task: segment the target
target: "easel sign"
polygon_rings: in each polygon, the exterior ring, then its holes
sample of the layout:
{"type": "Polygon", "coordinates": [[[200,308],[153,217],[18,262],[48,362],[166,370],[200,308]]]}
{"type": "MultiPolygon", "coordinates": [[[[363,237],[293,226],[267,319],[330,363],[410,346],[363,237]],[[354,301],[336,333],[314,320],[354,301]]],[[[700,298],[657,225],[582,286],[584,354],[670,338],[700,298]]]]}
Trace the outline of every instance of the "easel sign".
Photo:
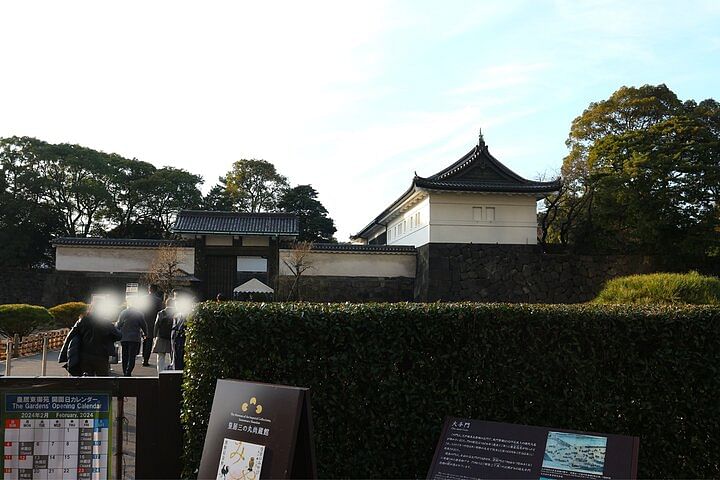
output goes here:
{"type": "Polygon", "coordinates": [[[317,474],[312,437],[312,425],[309,394],[310,389],[269,384],[222,379],[217,381],[213,403],[200,465],[198,479],[243,480],[254,480],[262,478],[316,478],[317,474]]]}
{"type": "Polygon", "coordinates": [[[593,480],[636,479],[637,475],[639,438],[619,435],[583,432],[552,428],[483,421],[448,417],[445,422],[427,478],[461,480],[482,478],[511,479],[540,478],[546,480],[577,479],[593,480]]]}

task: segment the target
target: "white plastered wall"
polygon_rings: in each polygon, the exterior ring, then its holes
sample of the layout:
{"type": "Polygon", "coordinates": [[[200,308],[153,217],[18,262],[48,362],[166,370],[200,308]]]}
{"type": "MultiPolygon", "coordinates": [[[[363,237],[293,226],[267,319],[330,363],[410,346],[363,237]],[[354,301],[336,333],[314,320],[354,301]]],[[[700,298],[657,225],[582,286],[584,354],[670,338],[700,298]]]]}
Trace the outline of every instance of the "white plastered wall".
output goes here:
{"type": "MultiPolygon", "coordinates": [[[[159,249],[152,247],[103,247],[81,246],[60,246],[56,246],[56,271],[79,271],[117,273],[127,272],[138,273],[147,272],[159,249]]],[[[194,274],[195,250],[191,247],[179,247],[178,249],[181,260],[179,268],[191,275],[194,274]]]]}
{"type": "Polygon", "coordinates": [[[429,198],[425,198],[419,203],[400,216],[392,220],[388,223],[387,234],[387,245],[411,245],[417,247],[426,244],[430,241],[430,205],[429,198]]]}
{"type": "Polygon", "coordinates": [[[432,192],[429,197],[430,205],[430,242],[439,243],[537,244],[536,198],[532,195],[490,194],[456,193],[432,192]],[[494,210],[494,220],[488,220],[488,207],[494,210]]]}
{"type": "MultiPolygon", "coordinates": [[[[355,277],[415,277],[416,261],[415,253],[404,254],[371,253],[365,252],[312,252],[306,257],[306,261],[310,263],[313,267],[303,273],[304,276],[332,276],[355,277]]],[[[283,260],[290,262],[292,250],[280,249],[280,275],[293,275],[283,260]]]]}

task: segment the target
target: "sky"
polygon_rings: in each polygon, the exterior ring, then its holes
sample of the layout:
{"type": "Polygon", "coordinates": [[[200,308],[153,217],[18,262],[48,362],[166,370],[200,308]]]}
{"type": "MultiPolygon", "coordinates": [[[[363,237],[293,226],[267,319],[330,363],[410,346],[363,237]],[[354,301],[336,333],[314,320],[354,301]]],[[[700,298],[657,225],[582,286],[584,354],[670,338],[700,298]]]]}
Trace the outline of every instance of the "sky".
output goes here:
{"type": "Polygon", "coordinates": [[[25,135],[56,143],[73,143],[165,166],[184,168],[205,178],[204,192],[240,158],[261,158],[273,163],[293,184],[312,184],[337,226],[340,241],[357,232],[409,187],[414,174],[429,176],[449,165],[476,145],[479,127],[492,154],[515,172],[532,179],[557,173],[567,152],[565,145],[571,122],[592,102],[607,99],[618,87],[665,83],[682,99],[720,98],[720,1],[533,0],[341,1],[64,1],[2,0],[0,10],[0,136],[25,135]]]}

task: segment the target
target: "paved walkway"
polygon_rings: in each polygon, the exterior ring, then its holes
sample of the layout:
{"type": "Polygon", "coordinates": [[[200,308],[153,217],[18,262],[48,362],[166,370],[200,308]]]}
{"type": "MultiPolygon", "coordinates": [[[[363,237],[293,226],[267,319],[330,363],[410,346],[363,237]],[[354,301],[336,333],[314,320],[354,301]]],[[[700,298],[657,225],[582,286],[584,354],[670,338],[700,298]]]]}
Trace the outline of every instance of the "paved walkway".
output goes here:
{"type": "MultiPolygon", "coordinates": [[[[123,455],[123,479],[131,480],[135,478],[136,424],[136,398],[129,397],[124,400],[123,455]]],[[[41,370],[42,354],[18,358],[13,358],[11,362],[11,376],[40,376],[41,370]]],[[[49,351],[47,356],[46,369],[46,376],[68,376],[67,372],[57,361],[59,351],[49,351]]],[[[151,364],[148,368],[141,366],[142,358],[138,357],[133,376],[157,376],[156,366],[154,362],[155,354],[151,358],[151,364]]],[[[122,376],[122,366],[119,364],[111,365],[111,376],[122,376]]],[[[2,361],[0,365],[0,375],[5,376],[6,362],[2,361]]],[[[113,411],[117,414],[117,399],[113,399],[113,411]]],[[[113,453],[115,450],[115,445],[113,445],[113,453]]]]}
{"type": "MultiPolygon", "coordinates": [[[[18,358],[13,358],[11,362],[11,376],[40,376],[42,355],[38,354],[36,355],[18,358]]],[[[47,356],[46,371],[46,376],[68,376],[67,372],[57,361],[59,351],[50,351],[47,356]]],[[[142,358],[138,356],[136,366],[133,372],[133,376],[157,376],[154,353],[150,360],[150,367],[142,367],[142,358]]],[[[118,376],[122,375],[122,368],[120,364],[111,365],[111,376],[118,376]]],[[[0,361],[0,375],[5,375],[6,361],[0,361]]]]}

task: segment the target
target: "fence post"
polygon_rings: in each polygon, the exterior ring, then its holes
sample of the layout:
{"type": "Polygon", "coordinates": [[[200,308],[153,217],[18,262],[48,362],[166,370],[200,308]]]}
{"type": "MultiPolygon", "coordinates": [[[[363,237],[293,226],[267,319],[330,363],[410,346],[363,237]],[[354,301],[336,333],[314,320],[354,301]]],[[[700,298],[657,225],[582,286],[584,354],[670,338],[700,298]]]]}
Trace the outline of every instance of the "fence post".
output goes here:
{"type": "Polygon", "coordinates": [[[182,405],[182,371],[163,371],[158,374],[157,395],[159,407],[158,416],[159,424],[163,426],[162,440],[156,449],[157,455],[158,468],[157,473],[159,479],[175,479],[181,477],[181,462],[177,461],[183,455],[183,429],[180,420],[182,405]]]}
{"type": "Polygon", "coordinates": [[[42,342],[42,353],[41,372],[41,376],[46,376],[47,351],[48,349],[48,337],[47,335],[43,335],[42,342]]]}
{"type": "Polygon", "coordinates": [[[13,354],[13,341],[9,338],[7,338],[6,343],[6,363],[5,376],[11,376],[11,361],[13,354]]]}

